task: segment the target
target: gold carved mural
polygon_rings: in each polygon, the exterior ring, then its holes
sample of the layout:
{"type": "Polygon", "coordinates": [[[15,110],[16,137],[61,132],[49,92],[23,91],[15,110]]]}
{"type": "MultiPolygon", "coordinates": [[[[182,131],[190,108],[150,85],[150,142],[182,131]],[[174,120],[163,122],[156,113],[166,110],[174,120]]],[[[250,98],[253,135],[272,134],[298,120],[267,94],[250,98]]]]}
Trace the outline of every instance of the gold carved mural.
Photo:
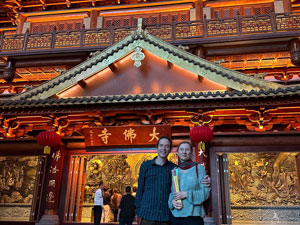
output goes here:
{"type": "Polygon", "coordinates": [[[232,206],[243,206],[247,205],[252,206],[258,205],[259,206],[298,206],[300,203],[300,196],[298,191],[295,158],[296,153],[232,153],[228,155],[229,176],[230,188],[230,197],[232,206]]]}
{"type": "MultiPolygon", "coordinates": [[[[158,154],[147,153],[149,154],[130,154],[124,155],[118,154],[112,155],[92,155],[88,156],[87,160],[86,177],[86,181],[84,201],[86,203],[93,203],[93,195],[98,187],[99,181],[103,181],[106,189],[118,189],[122,193],[124,193],[125,187],[129,185],[133,186],[137,186],[138,176],[140,166],[142,162],[146,160],[152,159],[158,154]]],[[[176,155],[171,153],[169,156],[169,160],[176,162],[176,155]]]]}
{"type": "Polygon", "coordinates": [[[33,196],[34,192],[36,175],[38,162],[38,157],[0,157],[0,220],[29,220],[30,213],[33,196]]]}

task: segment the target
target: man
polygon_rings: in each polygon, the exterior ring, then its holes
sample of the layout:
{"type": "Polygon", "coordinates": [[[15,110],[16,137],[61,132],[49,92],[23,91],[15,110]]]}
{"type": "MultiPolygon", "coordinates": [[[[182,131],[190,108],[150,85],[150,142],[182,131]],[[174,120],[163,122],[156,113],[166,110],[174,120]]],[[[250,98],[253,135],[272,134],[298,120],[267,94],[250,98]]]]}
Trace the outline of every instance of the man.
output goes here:
{"type": "Polygon", "coordinates": [[[131,187],[129,186],[127,186],[125,190],[126,190],[126,195],[123,196],[120,203],[118,211],[118,217],[119,225],[132,225],[133,220],[135,215],[135,210],[136,208],[134,204],[136,198],[131,195],[131,187]]]}
{"type": "MultiPolygon", "coordinates": [[[[177,166],[175,164],[168,161],[167,158],[172,148],[172,142],[170,138],[165,136],[159,138],[157,143],[156,148],[158,155],[154,159],[143,162],[140,168],[138,183],[138,188],[135,202],[136,208],[136,212],[138,219],[137,221],[139,225],[169,225],[171,214],[168,207],[168,200],[171,189],[171,170],[177,166]]],[[[210,177],[205,177],[202,181],[205,185],[210,186],[210,177]]]]}
{"type": "Polygon", "coordinates": [[[172,148],[172,142],[170,138],[163,136],[158,141],[156,147],[158,155],[154,159],[143,162],[140,168],[138,183],[138,188],[135,201],[137,217],[138,217],[138,224],[145,225],[168,225],[170,218],[170,212],[168,206],[168,200],[171,188],[171,170],[177,166],[175,164],[168,161],[167,158],[172,148]]]}
{"type": "Polygon", "coordinates": [[[100,187],[96,190],[94,198],[94,225],[99,225],[101,220],[102,213],[103,201],[104,185],[102,181],[100,181],[99,186],[100,187]]]}

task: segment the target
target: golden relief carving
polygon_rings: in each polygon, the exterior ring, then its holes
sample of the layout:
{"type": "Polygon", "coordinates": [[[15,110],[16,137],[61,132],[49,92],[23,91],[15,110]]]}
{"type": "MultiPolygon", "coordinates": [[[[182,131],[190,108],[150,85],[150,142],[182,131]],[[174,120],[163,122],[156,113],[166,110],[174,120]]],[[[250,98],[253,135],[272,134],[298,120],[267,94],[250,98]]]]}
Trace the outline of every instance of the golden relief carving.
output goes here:
{"type": "MultiPolygon", "coordinates": [[[[93,195],[97,188],[100,180],[104,181],[105,188],[110,189],[116,188],[122,193],[123,193],[127,185],[137,186],[138,175],[140,166],[143,161],[152,159],[157,155],[153,153],[148,153],[146,154],[131,154],[123,155],[119,154],[113,155],[94,155],[88,156],[87,160],[86,175],[86,180],[84,200],[84,204],[93,203],[93,195]]],[[[171,153],[169,156],[169,160],[176,163],[176,155],[171,153]]]]}
{"type": "Polygon", "coordinates": [[[246,205],[251,206],[296,206],[300,204],[300,196],[297,187],[297,178],[295,164],[295,153],[235,153],[231,154],[228,154],[229,170],[230,192],[231,206],[244,206],[246,205]]]}
{"type": "Polygon", "coordinates": [[[32,200],[34,195],[35,181],[37,169],[38,161],[38,157],[0,157],[0,201],[1,205],[0,210],[0,220],[10,220],[14,221],[19,220],[29,220],[31,208],[32,200]]]}

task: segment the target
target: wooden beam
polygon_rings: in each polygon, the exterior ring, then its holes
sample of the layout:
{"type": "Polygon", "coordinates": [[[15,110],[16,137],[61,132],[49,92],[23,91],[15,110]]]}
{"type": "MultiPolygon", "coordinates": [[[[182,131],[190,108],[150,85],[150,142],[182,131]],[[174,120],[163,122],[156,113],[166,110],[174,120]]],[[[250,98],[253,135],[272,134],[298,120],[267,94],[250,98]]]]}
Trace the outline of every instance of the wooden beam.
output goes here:
{"type": "Polygon", "coordinates": [[[113,73],[116,73],[118,70],[114,63],[113,63],[108,66],[113,73]]]}
{"type": "Polygon", "coordinates": [[[201,83],[203,81],[204,77],[200,75],[198,75],[198,81],[201,83]]]}
{"type": "Polygon", "coordinates": [[[172,63],[168,61],[167,62],[168,67],[170,70],[173,66],[173,63],[172,63]]]}
{"type": "Polygon", "coordinates": [[[85,81],[83,80],[81,80],[77,82],[80,87],[84,89],[87,85],[85,81]]]}
{"type": "Polygon", "coordinates": [[[203,19],[203,0],[198,0],[195,2],[196,14],[196,20],[200,20],[203,19]]]}
{"type": "Polygon", "coordinates": [[[22,7],[22,5],[16,0],[12,0],[12,2],[16,4],[18,7],[22,7]]]}
{"type": "Polygon", "coordinates": [[[22,34],[24,23],[26,19],[26,17],[25,16],[21,14],[17,20],[18,21],[16,33],[18,34],[22,34]]]}
{"type": "Polygon", "coordinates": [[[90,13],[90,29],[96,29],[97,27],[97,19],[99,12],[96,10],[92,10],[90,13]]]}

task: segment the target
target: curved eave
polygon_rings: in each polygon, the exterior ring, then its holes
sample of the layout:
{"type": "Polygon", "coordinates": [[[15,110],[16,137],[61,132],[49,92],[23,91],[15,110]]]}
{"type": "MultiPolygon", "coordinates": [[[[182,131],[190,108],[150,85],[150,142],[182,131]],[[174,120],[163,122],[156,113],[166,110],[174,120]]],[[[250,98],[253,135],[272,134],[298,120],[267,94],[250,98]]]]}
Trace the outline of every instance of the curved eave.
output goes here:
{"type": "MultiPolygon", "coordinates": [[[[26,110],[33,109],[54,108],[77,107],[79,111],[83,107],[89,107],[100,106],[105,108],[108,105],[124,105],[129,104],[128,105],[143,103],[141,106],[154,103],[164,105],[173,104],[179,105],[186,101],[191,102],[212,102],[211,106],[212,108],[215,102],[215,108],[220,101],[229,106],[234,101],[252,101],[251,105],[255,104],[263,99],[272,99],[276,98],[276,100],[270,100],[272,104],[283,104],[277,100],[285,98],[285,102],[289,104],[293,103],[291,97],[295,97],[299,100],[294,103],[300,103],[300,86],[293,87],[289,87],[284,89],[270,89],[266,91],[262,90],[257,91],[255,90],[247,91],[203,92],[177,93],[155,94],[131,95],[100,96],[84,97],[68,98],[54,99],[24,100],[10,101],[12,100],[4,101],[0,101],[0,108],[4,111],[8,110],[21,109],[26,110]]],[[[183,104],[184,105],[179,107],[190,107],[183,104]]]]}

